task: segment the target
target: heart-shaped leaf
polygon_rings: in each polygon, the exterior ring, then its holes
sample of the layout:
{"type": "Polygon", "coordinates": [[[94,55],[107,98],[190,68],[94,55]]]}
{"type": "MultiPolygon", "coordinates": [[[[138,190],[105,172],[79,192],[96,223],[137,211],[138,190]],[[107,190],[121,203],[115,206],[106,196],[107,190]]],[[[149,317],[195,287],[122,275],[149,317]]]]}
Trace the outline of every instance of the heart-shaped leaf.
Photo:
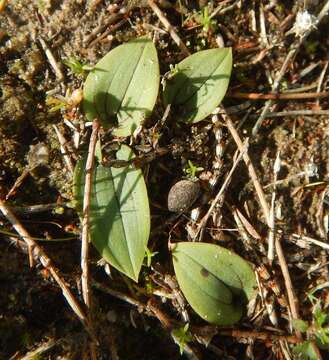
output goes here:
{"type": "Polygon", "coordinates": [[[238,321],[241,317],[245,309],[246,304],[252,297],[255,291],[256,282],[254,272],[248,263],[239,256],[224,248],[213,244],[185,242],[181,242],[173,245],[173,260],[174,268],[178,283],[183,293],[191,307],[205,320],[211,323],[221,325],[231,325],[238,321]]]}
{"type": "MultiPolygon", "coordinates": [[[[90,225],[89,232],[91,241],[103,258],[118,270],[137,282],[145,253],[150,231],[150,213],[147,192],[141,169],[136,169],[131,165],[119,168],[105,167],[99,164],[94,167],[90,207],[90,225]]],[[[85,160],[80,160],[76,167],[74,177],[74,192],[80,217],[82,208],[85,176],[85,160]]],[[[127,145],[122,145],[116,155],[118,160],[129,160],[134,156],[131,150],[127,145]]]]}
{"type": "Polygon", "coordinates": [[[222,100],[227,90],[229,82],[232,66],[232,53],[231,48],[223,48],[219,49],[211,49],[198,52],[188,57],[179,63],[173,71],[173,75],[170,79],[166,81],[164,91],[164,99],[165,105],[171,104],[174,112],[181,121],[193,123],[200,121],[212,113],[222,100]]]}
{"type": "Polygon", "coordinates": [[[159,87],[159,67],[157,53],[154,45],[151,40],[144,38],[140,38],[119,46],[112,50],[100,60],[89,74],[84,85],[84,100],[83,107],[87,117],[91,121],[97,117],[105,128],[114,126],[114,134],[118,136],[130,136],[141,123],[152,111],[156,101],[159,87]]]}

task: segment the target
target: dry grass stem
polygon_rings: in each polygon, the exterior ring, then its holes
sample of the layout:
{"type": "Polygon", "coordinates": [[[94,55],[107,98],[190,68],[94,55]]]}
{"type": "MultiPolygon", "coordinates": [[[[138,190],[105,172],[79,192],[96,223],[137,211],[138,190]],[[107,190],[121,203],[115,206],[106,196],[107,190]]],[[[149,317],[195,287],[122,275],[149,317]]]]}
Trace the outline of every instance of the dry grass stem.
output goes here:
{"type": "Polygon", "coordinates": [[[86,317],[79,304],[72,294],[65,282],[60,275],[59,271],[54,267],[51,260],[41,247],[35,242],[18,220],[4,201],[0,199],[0,210],[12,225],[17,232],[27,245],[29,248],[33,249],[33,256],[37,257],[42,265],[47,269],[61,289],[65,298],[76,315],[86,328],[90,335],[91,334],[88,321],[86,317]]]}
{"type": "Polygon", "coordinates": [[[189,50],[187,48],[179,36],[175,31],[173,27],[167,19],[164,14],[160,9],[155,3],[153,0],[148,0],[148,4],[156,15],[157,15],[159,19],[165,27],[166,29],[169,33],[173,40],[178,46],[182,51],[184,55],[189,56],[190,54],[189,50]]]}
{"type": "Polygon", "coordinates": [[[99,34],[101,34],[111,25],[122,19],[123,15],[127,12],[127,9],[123,7],[124,8],[121,8],[119,12],[115,13],[112,14],[106,17],[105,16],[101,17],[99,21],[99,25],[89,34],[84,37],[83,42],[84,46],[88,46],[94,39],[96,39],[99,34]]]}
{"type": "MultiPolygon", "coordinates": [[[[329,110],[290,110],[292,111],[272,112],[267,114],[266,117],[267,118],[285,117],[304,116],[328,116],[329,114],[329,110]]],[[[307,118],[304,119],[307,120],[307,118]]]]}
{"type": "MultiPolygon", "coordinates": [[[[266,200],[265,194],[256,173],[256,171],[251,161],[247,152],[243,153],[243,158],[248,170],[250,177],[253,182],[261,206],[267,223],[270,228],[270,209],[266,200]]],[[[227,113],[222,115],[229,130],[233,138],[236,143],[239,150],[242,151],[244,147],[243,143],[230,118],[227,113]]]]}
{"type": "MultiPolygon", "coordinates": [[[[317,86],[317,92],[319,92],[320,94],[321,89],[325,76],[326,73],[328,68],[329,62],[329,61],[326,61],[319,77],[319,78],[317,86]]],[[[318,98],[316,103],[317,103],[318,107],[320,103],[320,101],[318,98]]]]}
{"type": "Polygon", "coordinates": [[[298,92],[294,93],[289,92],[283,93],[271,93],[267,94],[257,93],[245,93],[237,92],[229,93],[226,97],[254,100],[299,100],[319,98],[325,98],[329,97],[329,91],[324,92],[309,92],[302,93],[298,92]]]}
{"type": "Polygon", "coordinates": [[[53,347],[58,345],[61,341],[62,340],[57,340],[51,339],[47,341],[38,346],[35,350],[33,350],[27,353],[23,356],[18,359],[21,360],[31,360],[41,358],[43,355],[45,353],[52,349],[53,347]]]}
{"type": "Polygon", "coordinates": [[[268,238],[268,252],[267,256],[271,264],[273,264],[272,263],[274,259],[274,251],[275,245],[274,247],[275,237],[275,211],[276,189],[276,185],[281,165],[279,164],[281,163],[280,158],[280,154],[278,151],[277,156],[274,165],[274,170],[273,183],[274,185],[272,191],[271,203],[270,214],[270,226],[268,238]]]}
{"type": "Polygon", "coordinates": [[[89,212],[91,195],[92,179],[92,175],[94,164],[94,158],[96,145],[98,137],[98,133],[100,126],[99,122],[96,118],[93,122],[92,132],[89,145],[87,161],[86,162],[86,172],[84,190],[83,209],[82,232],[81,260],[81,265],[82,273],[81,278],[83,299],[87,307],[90,308],[91,304],[89,284],[89,268],[88,263],[89,245],[88,241],[89,221],[89,212]]]}
{"type": "Polygon", "coordinates": [[[322,241],[320,241],[316,239],[314,239],[308,236],[296,234],[292,234],[292,237],[296,239],[300,239],[302,240],[318,246],[321,247],[326,250],[329,250],[329,244],[322,241]]]}
{"type": "Polygon", "coordinates": [[[230,336],[238,338],[249,338],[263,340],[275,341],[284,340],[292,344],[295,344],[300,343],[300,339],[296,336],[286,335],[276,335],[271,333],[263,332],[252,331],[234,330],[220,330],[219,329],[218,334],[225,336],[230,336]]]}
{"type": "Polygon", "coordinates": [[[71,174],[73,174],[74,170],[74,167],[71,159],[68,153],[66,145],[66,140],[59,130],[57,126],[55,125],[53,125],[53,127],[55,131],[59,141],[60,145],[60,149],[62,156],[63,154],[64,161],[67,167],[71,174]]]}
{"type": "MultiPolygon", "coordinates": [[[[299,319],[299,302],[294,290],[289,272],[288,266],[285,259],[279,236],[278,236],[275,242],[275,247],[282,273],[284,279],[285,285],[287,292],[288,298],[291,314],[293,319],[299,319]]],[[[297,330],[296,331],[296,335],[298,339],[302,339],[301,333],[297,330]]]]}
{"type": "Polygon", "coordinates": [[[14,184],[8,192],[5,199],[8,200],[17,190],[22,184],[25,179],[29,174],[30,173],[30,169],[28,168],[26,168],[22,173],[16,180],[14,184]]]}
{"type": "Polygon", "coordinates": [[[200,238],[197,240],[201,241],[202,239],[202,232],[205,227],[210,216],[214,209],[230,182],[233,174],[237,166],[244,155],[247,151],[248,145],[248,141],[247,139],[240,149],[239,150],[239,154],[233,164],[220,189],[216,196],[213,200],[207,212],[202,219],[199,224],[196,232],[194,238],[195,239],[200,238]]]}
{"type": "Polygon", "coordinates": [[[53,54],[45,41],[41,38],[39,38],[39,41],[41,46],[44,51],[47,58],[57,78],[60,82],[64,80],[64,75],[63,73],[60,65],[56,60],[53,54]]]}

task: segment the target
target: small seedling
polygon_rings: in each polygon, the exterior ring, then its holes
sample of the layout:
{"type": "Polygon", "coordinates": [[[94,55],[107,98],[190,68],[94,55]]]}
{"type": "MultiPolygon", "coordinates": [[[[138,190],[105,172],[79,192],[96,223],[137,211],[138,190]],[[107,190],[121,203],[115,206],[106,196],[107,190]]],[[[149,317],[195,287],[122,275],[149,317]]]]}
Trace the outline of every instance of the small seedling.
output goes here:
{"type": "Polygon", "coordinates": [[[46,105],[49,107],[48,112],[51,113],[56,112],[60,110],[65,109],[67,106],[67,101],[63,99],[60,99],[52,97],[47,97],[46,100],[46,105]]]}
{"type": "Polygon", "coordinates": [[[177,342],[179,346],[181,356],[182,354],[183,356],[184,349],[187,343],[191,342],[193,340],[191,335],[189,331],[188,332],[189,327],[189,323],[186,323],[185,325],[177,329],[174,329],[172,332],[173,337],[174,337],[177,342]]]}
{"type": "Polygon", "coordinates": [[[68,59],[63,61],[63,62],[66,66],[70,68],[72,74],[83,77],[88,74],[87,73],[93,69],[93,66],[88,65],[81,62],[77,59],[72,57],[68,59]]]}
{"type": "Polygon", "coordinates": [[[217,21],[211,18],[211,17],[209,14],[209,7],[207,6],[205,6],[196,17],[197,21],[202,25],[202,29],[206,34],[207,32],[215,30],[215,29],[217,25],[217,21]]]}
{"type": "Polygon", "coordinates": [[[322,349],[328,349],[329,345],[329,316],[328,311],[324,309],[320,301],[312,294],[310,294],[309,298],[313,305],[313,317],[311,323],[300,319],[294,320],[293,325],[295,329],[301,332],[306,334],[308,340],[294,347],[293,352],[297,355],[299,359],[312,360],[318,359],[318,355],[316,347],[317,346],[322,349]]]}
{"type": "Polygon", "coordinates": [[[146,246],[145,254],[146,262],[146,266],[149,267],[151,266],[152,258],[159,253],[157,252],[153,252],[147,247],[146,246]]]}
{"type": "Polygon", "coordinates": [[[203,171],[204,169],[203,167],[199,167],[193,164],[194,163],[190,160],[188,160],[188,162],[184,170],[184,173],[190,178],[195,179],[197,177],[196,174],[203,171]]]}

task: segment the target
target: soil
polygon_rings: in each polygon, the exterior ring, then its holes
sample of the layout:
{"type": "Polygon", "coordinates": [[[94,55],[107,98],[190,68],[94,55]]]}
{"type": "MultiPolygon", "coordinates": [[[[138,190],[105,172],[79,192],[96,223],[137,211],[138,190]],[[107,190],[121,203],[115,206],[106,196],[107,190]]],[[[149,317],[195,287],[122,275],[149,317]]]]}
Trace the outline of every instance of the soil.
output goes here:
{"type": "MultiPolygon", "coordinates": [[[[328,216],[329,132],[328,112],[320,116],[318,111],[328,109],[328,97],[283,100],[275,99],[257,134],[252,136],[252,129],[264,106],[266,100],[237,98],[234,93],[271,93],[273,84],[290,50],[298,43],[299,47],[280,82],[280,93],[328,92],[329,16],[313,26],[309,36],[300,44],[295,22],[296,14],[306,11],[315,15],[323,8],[325,1],[175,1],[161,0],[159,6],[191,53],[223,45],[232,47],[234,63],[228,94],[223,103],[242,139],[249,137],[248,152],[269,205],[275,192],[275,230],[283,248],[299,309],[300,318],[312,323],[312,304],[306,295],[317,286],[316,297],[325,314],[329,306],[328,216]],[[210,14],[219,9],[210,20],[205,20],[205,6],[210,14]],[[274,165],[279,154],[280,166],[275,174],[274,165]],[[293,117],[286,113],[299,110],[293,117]],[[286,115],[272,117],[281,112],[286,115]],[[311,239],[321,241],[320,246],[311,239]]],[[[145,35],[153,38],[159,55],[161,75],[185,56],[145,1],[74,0],[14,0],[0,2],[0,195],[4,199],[18,179],[22,178],[6,202],[32,236],[45,240],[39,242],[59,270],[75,297],[82,303],[80,283],[80,222],[74,207],[71,172],[67,169],[54,124],[67,142],[71,160],[76,163],[88,146],[91,127],[85,127],[84,113],[70,97],[74,90],[82,88],[86,73],[73,72],[64,62],[72,59],[92,66],[110,50],[131,39],[145,35]],[[45,149],[41,163],[35,163],[34,154],[40,148],[45,149]],[[80,133],[79,146],[75,147],[74,133],[80,133]],[[52,106],[69,102],[56,111],[52,106]],[[49,50],[55,60],[56,67],[50,61],[49,50]]],[[[159,123],[165,110],[160,98],[155,109],[136,139],[124,139],[139,157],[154,153],[150,160],[142,163],[151,206],[152,224],[149,248],[156,253],[151,268],[143,268],[138,286],[112,268],[110,276],[97,251],[91,248],[90,269],[93,281],[105,287],[93,286],[94,323],[97,335],[96,359],[180,359],[180,349],[173,339],[170,326],[164,324],[162,315],[176,325],[183,317],[177,302],[148,292],[148,287],[172,294],[178,291],[168,285],[168,277],[175,281],[168,249],[168,240],[191,240],[199,222],[210,207],[232,165],[236,145],[221,116],[190,125],[179,124],[171,114],[164,126],[160,127],[157,141],[162,152],[155,153],[153,130],[159,123]],[[174,214],[167,209],[168,193],[173,185],[187,176],[188,159],[196,166],[202,195],[193,206],[192,213],[174,214]],[[118,296],[106,292],[106,287],[151,306],[146,310],[132,305],[118,296]]],[[[188,307],[191,332],[195,338],[185,346],[184,357],[195,359],[281,359],[297,358],[288,336],[295,333],[290,324],[290,308],[282,268],[276,254],[272,264],[267,257],[268,226],[247,168],[241,160],[218,206],[214,209],[203,235],[203,241],[215,243],[235,251],[257,269],[260,289],[252,312],[227,331],[238,330],[229,334],[204,322],[188,307]],[[279,341],[258,335],[264,333],[287,336],[279,341]],[[274,306],[277,320],[269,312],[265,304],[274,306]],[[236,223],[236,208],[243,216],[244,221],[236,223]],[[196,336],[202,330],[204,336],[196,336]]],[[[0,216],[0,359],[88,359],[90,355],[90,340],[83,326],[70,308],[50,273],[38,262],[31,269],[26,247],[6,218],[0,216]]],[[[105,152],[111,150],[119,140],[103,129],[101,135],[105,152]]],[[[327,358],[323,345],[319,347],[317,356],[327,358]]],[[[315,339],[311,332],[303,335],[305,339],[315,339]]]]}

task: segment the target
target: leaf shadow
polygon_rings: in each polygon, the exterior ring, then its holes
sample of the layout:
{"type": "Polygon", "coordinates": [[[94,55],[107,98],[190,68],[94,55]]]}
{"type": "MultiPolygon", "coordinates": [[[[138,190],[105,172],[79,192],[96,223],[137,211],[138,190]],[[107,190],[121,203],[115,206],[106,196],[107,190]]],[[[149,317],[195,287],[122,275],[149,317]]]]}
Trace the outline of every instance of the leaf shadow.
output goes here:
{"type": "Polygon", "coordinates": [[[138,118],[142,119],[141,121],[150,115],[150,110],[144,107],[130,106],[131,98],[125,99],[125,106],[122,105],[122,101],[112,94],[105,92],[97,92],[94,96],[93,102],[84,98],[83,105],[83,109],[85,113],[89,114],[90,121],[97,117],[101,122],[103,127],[106,128],[115,127],[119,129],[125,127],[130,123],[129,131],[131,134],[136,130],[137,126],[135,119],[138,118]]]}
{"type": "MultiPolygon", "coordinates": [[[[102,256],[106,258],[109,256],[113,259],[117,266],[113,265],[126,274],[128,272],[135,274],[138,272],[136,268],[135,258],[137,254],[135,250],[137,243],[130,244],[126,241],[131,239],[131,235],[125,226],[135,219],[133,216],[129,216],[137,211],[134,201],[130,201],[134,196],[138,184],[142,177],[141,172],[136,176],[131,183],[127,183],[128,173],[136,170],[130,166],[119,169],[115,169],[116,175],[113,174],[113,169],[104,177],[94,180],[93,185],[92,200],[90,208],[90,213],[91,217],[90,226],[94,234],[94,244],[102,256]],[[105,188],[107,184],[111,184],[113,196],[104,206],[100,205],[96,198],[102,197],[102,191],[98,190],[96,195],[96,188],[104,189],[104,196],[109,194],[105,188]],[[120,230],[124,236],[124,241],[114,233],[113,229],[117,228],[122,227],[120,230]]],[[[141,224],[134,224],[135,227],[141,224]]]]}
{"type": "Polygon", "coordinates": [[[183,71],[179,71],[174,76],[174,77],[168,80],[168,89],[171,89],[171,93],[167,94],[168,102],[171,103],[171,108],[173,113],[186,119],[192,116],[192,114],[196,112],[200,106],[200,102],[198,98],[200,96],[200,89],[204,87],[205,94],[201,95],[203,97],[209,93],[211,87],[218,85],[215,83],[219,80],[229,80],[231,75],[216,75],[197,77],[193,77],[187,76],[183,71]]]}

